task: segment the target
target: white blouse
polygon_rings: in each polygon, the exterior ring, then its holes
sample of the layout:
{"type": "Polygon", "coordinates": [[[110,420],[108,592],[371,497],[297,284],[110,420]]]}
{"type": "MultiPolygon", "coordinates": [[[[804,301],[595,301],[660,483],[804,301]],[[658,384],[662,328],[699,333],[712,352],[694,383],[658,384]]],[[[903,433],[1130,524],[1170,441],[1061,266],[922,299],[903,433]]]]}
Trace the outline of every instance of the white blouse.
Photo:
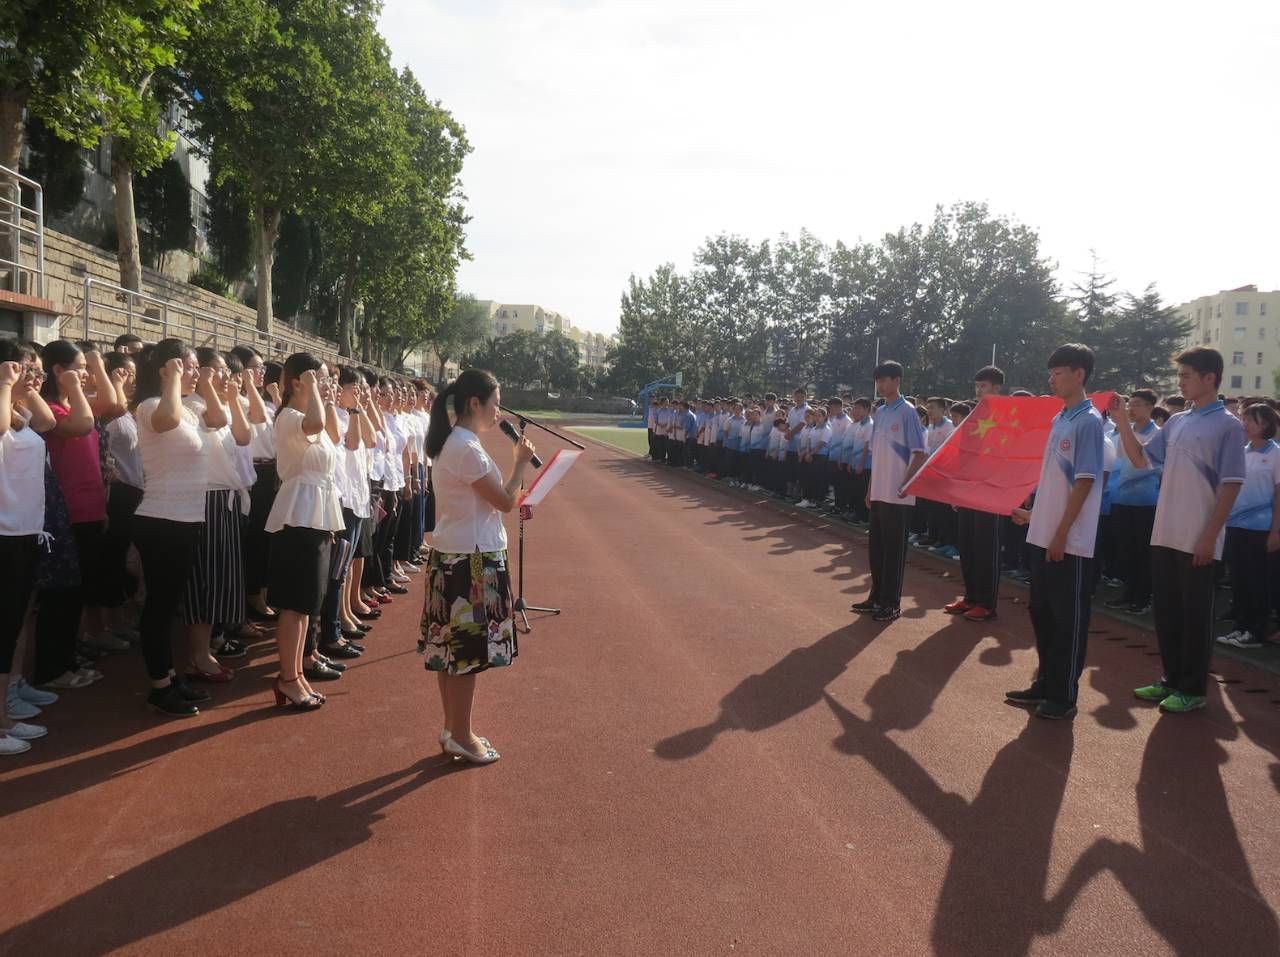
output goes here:
{"type": "Polygon", "coordinates": [[[342,530],[345,526],[335,475],[339,459],[339,450],[323,429],[315,435],[308,436],[303,430],[304,413],[285,406],[275,417],[275,436],[278,472],[281,482],[265,527],[266,532],[278,532],[286,526],[332,531],[342,530]]]}
{"type": "MultiPolygon", "coordinates": [[[[264,402],[266,409],[266,421],[262,423],[250,423],[251,437],[247,452],[252,460],[275,460],[276,454],[273,421],[274,410],[271,405],[264,402]]],[[[240,403],[248,419],[250,405],[247,397],[241,396],[240,403]]]]}
{"type": "Polygon", "coordinates": [[[131,412],[113,419],[107,426],[108,440],[108,449],[114,462],[116,480],[138,489],[145,488],[144,472],[138,438],[137,422],[131,412]]]}
{"type": "Polygon", "coordinates": [[[472,484],[492,471],[501,475],[496,465],[483,448],[476,434],[462,427],[454,427],[433,465],[432,479],[436,498],[437,521],[432,537],[432,548],[445,553],[495,552],[507,549],[507,537],[501,514],[472,488],[472,484]]]}
{"type": "Polygon", "coordinates": [[[203,523],[205,515],[205,495],[209,472],[209,459],[201,437],[197,414],[184,404],[181,408],[179,425],[165,432],[156,432],[151,422],[160,401],[158,396],[140,402],[135,412],[138,438],[145,478],[143,498],[135,514],[139,516],[157,518],[186,523],[203,523]]]}
{"type": "MultiPolygon", "coordinates": [[[[214,429],[207,427],[201,417],[200,422],[200,432],[209,460],[206,490],[236,490],[246,488],[253,484],[252,479],[246,484],[246,477],[242,470],[242,458],[239,454],[240,447],[236,442],[229,425],[214,429]]],[[[183,399],[184,404],[199,416],[203,417],[207,405],[201,397],[190,396],[183,399]]],[[[229,418],[229,411],[224,407],[224,412],[229,418]]]]}
{"type": "Polygon", "coordinates": [[[386,426],[386,445],[384,475],[384,488],[389,491],[397,492],[403,489],[405,481],[403,454],[408,440],[397,415],[385,414],[384,419],[386,426]]]}
{"type": "Polygon", "coordinates": [[[4,476],[0,484],[0,536],[25,536],[41,534],[44,527],[45,500],[44,469],[46,458],[46,447],[43,438],[29,425],[30,415],[20,410],[16,411],[28,423],[21,429],[10,427],[0,438],[0,475],[4,476]]]}

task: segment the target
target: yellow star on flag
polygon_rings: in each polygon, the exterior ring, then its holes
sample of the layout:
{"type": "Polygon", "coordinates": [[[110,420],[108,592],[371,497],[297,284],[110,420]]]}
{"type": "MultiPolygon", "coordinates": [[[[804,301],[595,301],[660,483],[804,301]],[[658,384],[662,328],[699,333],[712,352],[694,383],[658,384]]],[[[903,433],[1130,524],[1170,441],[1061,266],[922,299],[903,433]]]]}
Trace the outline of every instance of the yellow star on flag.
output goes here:
{"type": "Polygon", "coordinates": [[[987,418],[978,421],[972,433],[980,438],[984,438],[989,430],[999,423],[993,418],[987,418]]]}

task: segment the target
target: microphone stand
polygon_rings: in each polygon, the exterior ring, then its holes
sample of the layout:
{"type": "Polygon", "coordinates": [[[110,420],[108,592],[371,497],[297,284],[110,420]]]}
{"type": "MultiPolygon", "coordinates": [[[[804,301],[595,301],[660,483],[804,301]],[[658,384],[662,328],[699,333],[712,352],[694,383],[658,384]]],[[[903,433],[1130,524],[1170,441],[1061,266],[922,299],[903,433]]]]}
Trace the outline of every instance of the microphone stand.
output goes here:
{"type": "MultiPolygon", "coordinates": [[[[524,593],[525,545],[525,510],[522,504],[519,511],[518,532],[518,596],[513,606],[513,610],[520,615],[523,623],[523,630],[526,635],[531,633],[532,629],[527,612],[537,612],[552,616],[562,614],[561,609],[541,606],[534,606],[527,603],[524,593]]],[[[585,450],[585,446],[580,443],[537,421],[500,405],[501,411],[517,419],[519,433],[523,437],[527,426],[532,425],[539,428],[581,450],[585,450]]],[[[524,490],[523,476],[520,489],[524,490]]]]}

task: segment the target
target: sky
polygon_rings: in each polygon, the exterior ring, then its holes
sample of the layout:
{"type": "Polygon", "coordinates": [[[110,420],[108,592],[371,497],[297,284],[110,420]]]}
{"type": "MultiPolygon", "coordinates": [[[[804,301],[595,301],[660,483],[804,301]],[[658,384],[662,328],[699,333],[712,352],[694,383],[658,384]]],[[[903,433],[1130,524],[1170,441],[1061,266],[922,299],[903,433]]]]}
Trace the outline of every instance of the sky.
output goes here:
{"type": "Polygon", "coordinates": [[[473,148],[462,173],[471,221],[459,288],[483,299],[542,305],[593,331],[616,331],[620,297],[630,274],[645,275],[666,261],[686,271],[704,238],[726,231],[761,241],[806,229],[827,243],[873,241],[905,224],[930,220],[934,207],[972,199],[1036,230],[1065,287],[1091,267],[1093,249],[1119,289],[1139,292],[1152,281],[1171,303],[1246,284],[1280,289],[1280,1],[1080,0],[1069,4],[995,0],[896,3],[729,0],[386,0],[381,25],[398,66],[409,65],[428,92],[463,123],[473,148]]]}

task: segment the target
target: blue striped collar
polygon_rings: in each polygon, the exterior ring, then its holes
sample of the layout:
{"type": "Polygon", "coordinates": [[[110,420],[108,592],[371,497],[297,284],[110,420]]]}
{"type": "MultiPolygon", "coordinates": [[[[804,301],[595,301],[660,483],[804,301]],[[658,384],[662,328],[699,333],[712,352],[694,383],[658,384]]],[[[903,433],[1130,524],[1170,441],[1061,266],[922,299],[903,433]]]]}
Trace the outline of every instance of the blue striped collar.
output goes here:
{"type": "Polygon", "coordinates": [[[1088,409],[1092,407],[1092,401],[1087,397],[1083,401],[1072,407],[1065,407],[1060,414],[1062,418],[1073,419],[1088,409]]]}
{"type": "Polygon", "coordinates": [[[1204,407],[1196,406],[1193,410],[1196,415],[1205,415],[1218,410],[1225,410],[1225,405],[1220,399],[1204,407]]]}
{"type": "Polygon", "coordinates": [[[1260,447],[1255,447],[1252,442],[1246,443],[1246,453],[1266,453],[1271,451],[1278,446],[1273,440],[1269,440],[1260,447]]]}
{"type": "Polygon", "coordinates": [[[897,409],[905,403],[905,396],[900,395],[892,404],[886,404],[884,407],[884,411],[892,411],[897,409]]]}

